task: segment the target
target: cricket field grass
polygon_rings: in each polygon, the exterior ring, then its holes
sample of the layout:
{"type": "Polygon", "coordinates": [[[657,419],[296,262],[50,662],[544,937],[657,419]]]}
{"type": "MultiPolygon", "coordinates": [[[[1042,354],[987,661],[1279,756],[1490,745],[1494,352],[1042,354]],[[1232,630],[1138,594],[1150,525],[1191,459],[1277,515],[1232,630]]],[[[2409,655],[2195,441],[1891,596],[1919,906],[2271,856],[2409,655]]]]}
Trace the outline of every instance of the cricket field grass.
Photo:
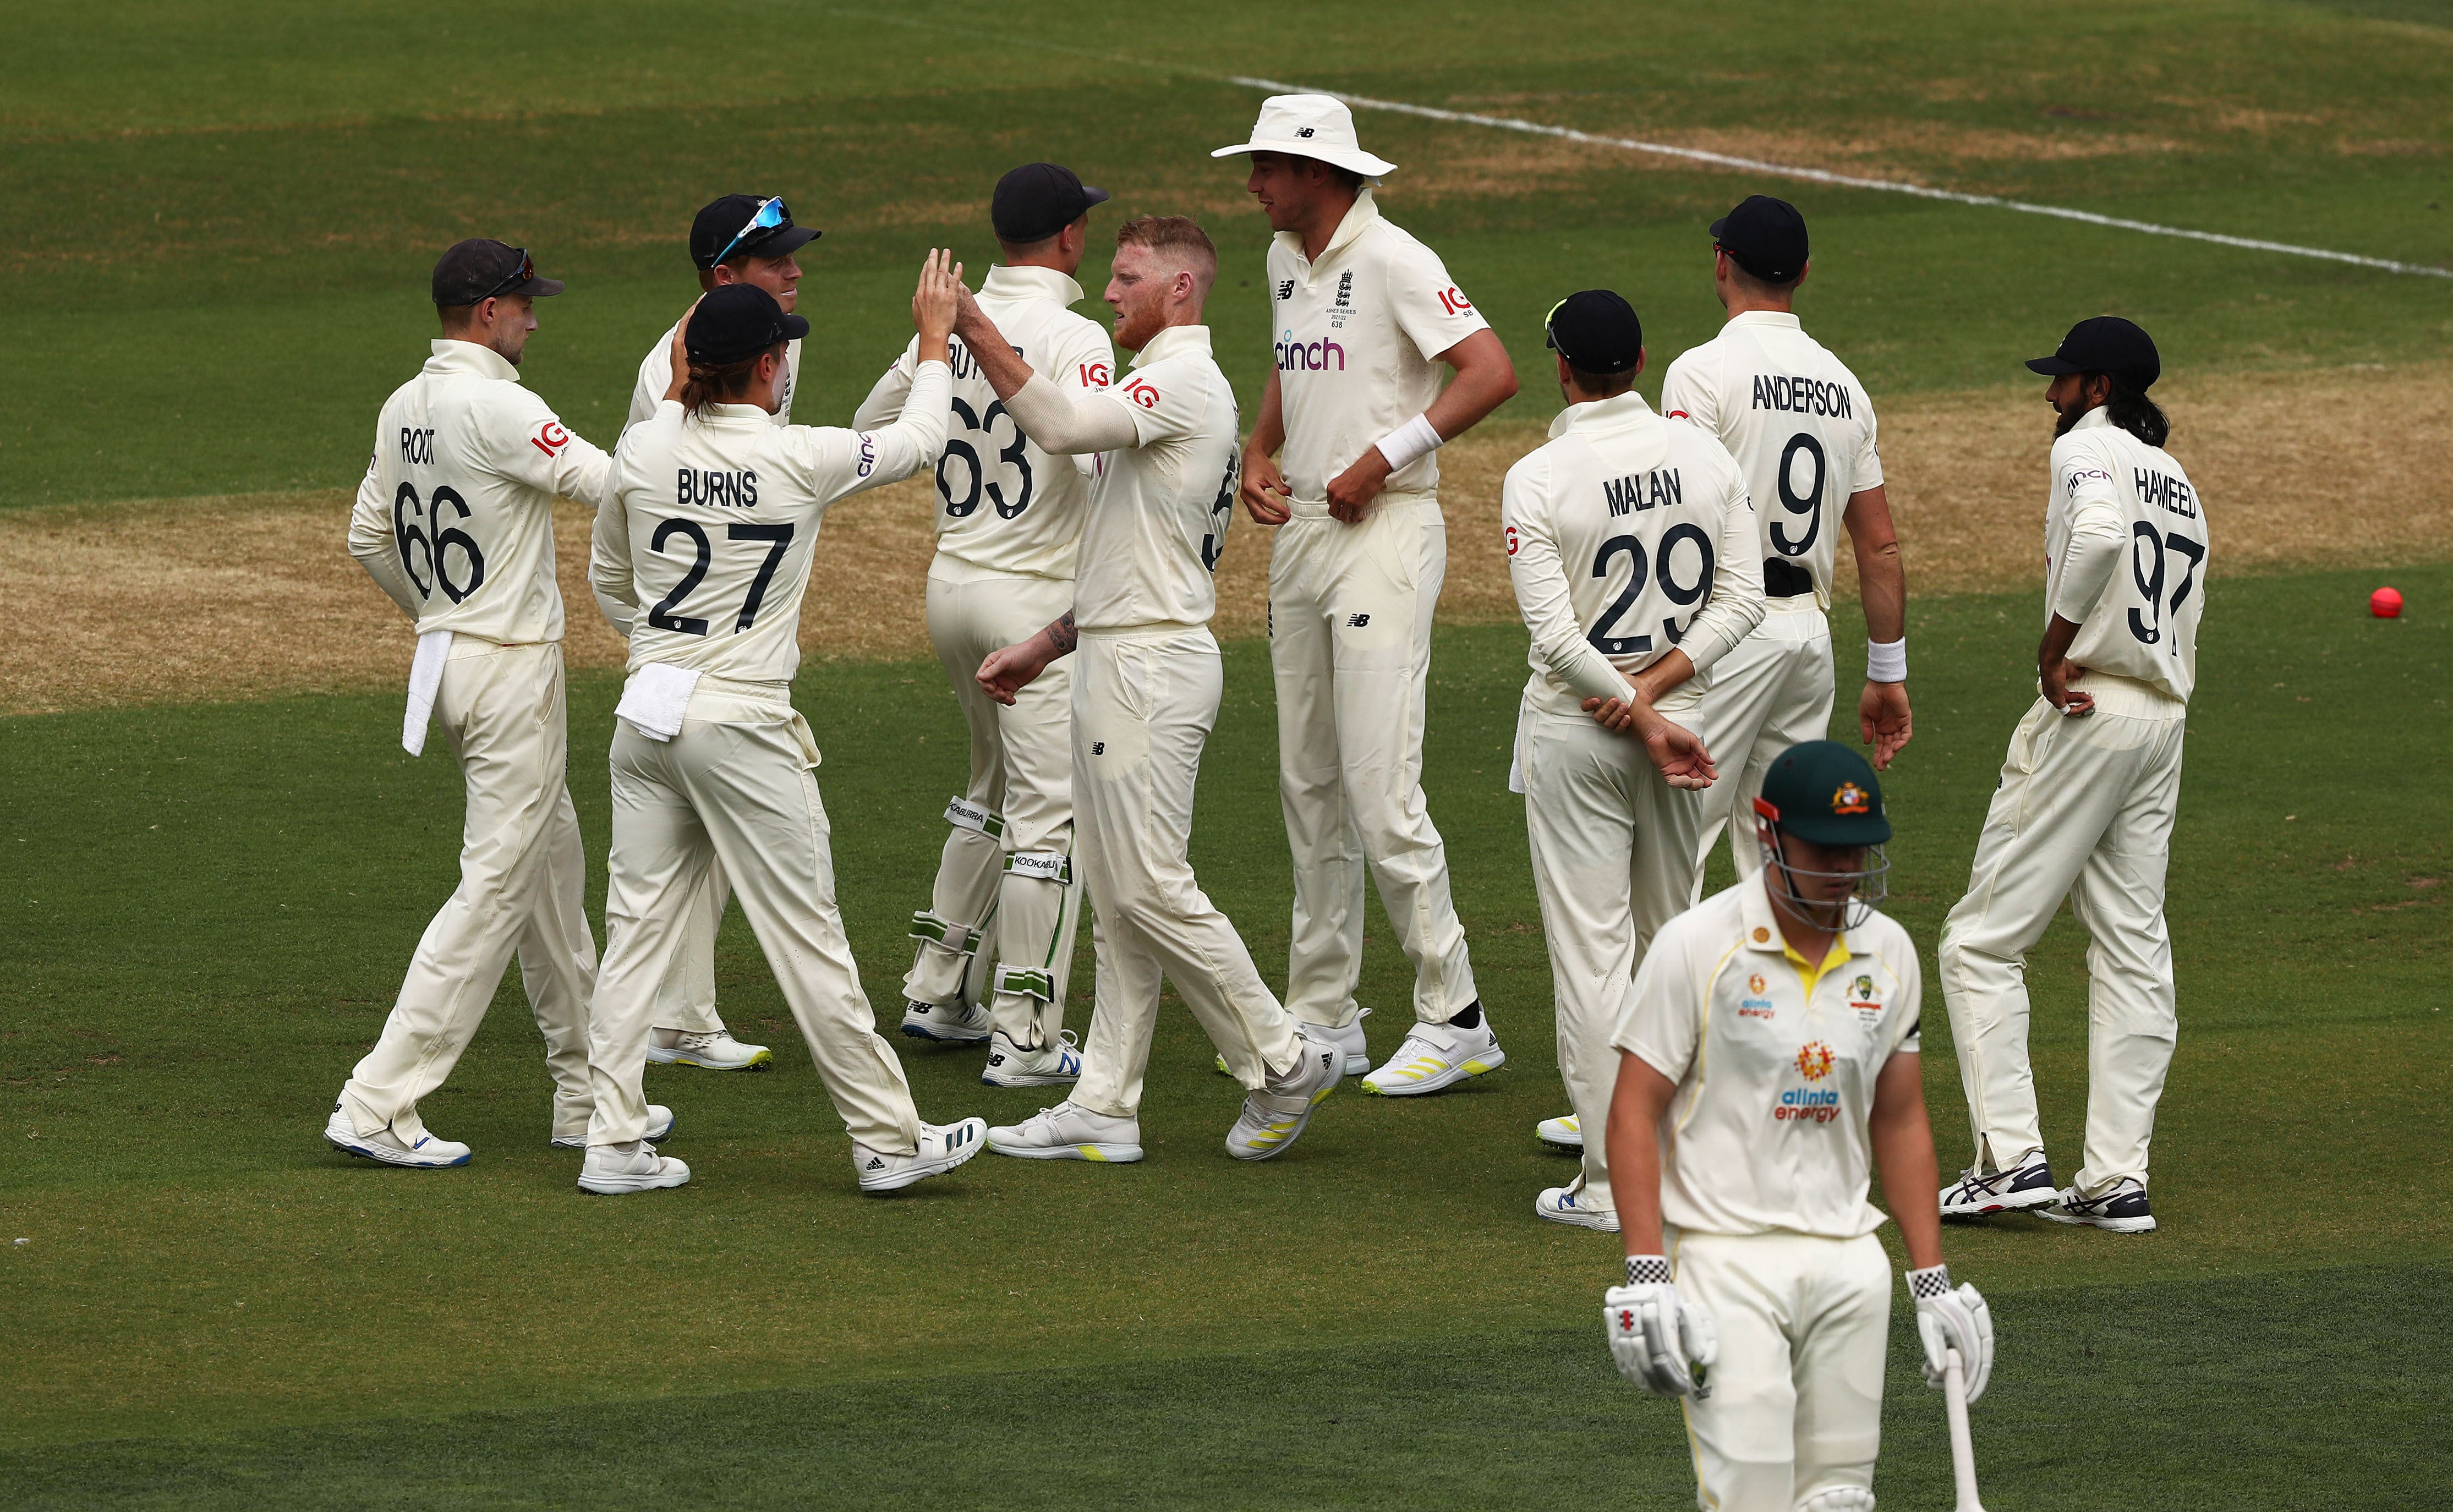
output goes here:
{"type": "MultiPolygon", "coordinates": [[[[1492,489],[1555,408],[1538,319],[1566,291],[1615,286],[1644,313],[1657,373],[1717,325],[1704,226],[1748,191],[1796,200],[1816,240],[1800,312],[1882,408],[1910,580],[1916,738],[1888,775],[1895,912],[1928,953],[1961,887],[2010,727],[2031,698],[2047,413],[2020,366],[2085,314],[2128,314],[2163,346],[2181,458],[2204,486],[2214,554],[2170,886],[2182,1036],[2156,1133],[2156,1234],[2125,1239],[2020,1217],[1948,1229],[1949,1262],[1993,1302],[2000,1361],[1973,1425],[1990,1508],[2421,1508],[2453,1477],[2453,1164],[2431,1109],[2453,1052],[2452,279],[1759,172],[1455,121],[1365,110],[1364,141],[1397,163],[1383,208],[1439,249],[1515,355],[1526,391],[1454,452],[1450,590],[1434,657],[1426,781],[1506,1068],[1434,1099],[1332,1098],[1285,1159],[1246,1166],[1219,1148],[1237,1096],[1172,995],[1152,1055],[1140,1166],[981,1160],[890,1201],[861,1198],[804,1045],[737,911],[718,946],[721,1011],[778,1057],[770,1075],[651,1068],[692,1184],[611,1204],[574,1193],[576,1155],[547,1148],[547,1078],[515,971],[427,1121],[477,1157],[439,1174],[367,1168],[328,1150],[319,1127],[456,871],[457,774],[397,745],[407,628],[340,553],[344,513],[381,399],[424,358],[431,259],[466,234],[527,245],[571,291],[549,303],[523,376],[590,440],[611,444],[638,357],[694,291],[679,245],[692,209],[726,189],[781,191],[810,225],[802,423],[839,423],[907,335],[908,278],[930,245],[987,265],[987,189],[1015,162],[1064,160],[1130,210],[1197,213],[1226,256],[1210,323],[1248,415],[1266,367],[1261,222],[1212,147],[1242,139],[1266,80],[2442,269],[2453,264],[2453,6],[2423,0],[1852,7],[1259,4],[1211,12],[1029,1],[960,12],[869,5],[8,4],[0,94],[0,1507],[1685,1508],[1695,1501],[1678,1409],[1621,1383],[1593,1323],[1616,1241],[1537,1222],[1532,1198],[1572,1172],[1531,1130],[1564,1108],[1520,803],[1505,786],[1526,637],[1508,618],[1492,489]],[[2394,621],[2365,611],[2386,582],[2409,602],[2394,621]]],[[[828,519],[796,697],[817,733],[847,922],[870,995],[888,1017],[967,748],[942,672],[913,637],[928,504],[911,491],[828,519]]],[[[1285,962],[1290,888],[1255,581],[1269,541],[1245,521],[1227,540],[1226,697],[1203,771],[1193,860],[1271,978],[1285,962]]],[[[2046,1139],[2074,1157],[2084,1105],[2084,938],[2064,915],[2030,965],[2046,1139]]],[[[1876,1490],[1888,1509],[1947,1505],[1949,1456],[1901,1299],[1876,1490]]],[[[613,655],[565,566],[573,644],[571,775],[601,901],[613,655]]],[[[897,1040],[924,1116],[1016,1121],[1057,1094],[982,1088],[978,1054],[897,1040]]],[[[1944,1167],[1966,1159],[1966,1118],[1938,991],[1927,994],[1925,1082],[1944,1167]]],[[[1394,1048],[1409,975],[1376,913],[1363,986],[1374,1050],[1394,1048]]],[[[1833,612],[1844,690],[1863,670],[1855,605],[1833,612]]],[[[1087,929],[1068,1024],[1088,1020],[1087,929]]]]}

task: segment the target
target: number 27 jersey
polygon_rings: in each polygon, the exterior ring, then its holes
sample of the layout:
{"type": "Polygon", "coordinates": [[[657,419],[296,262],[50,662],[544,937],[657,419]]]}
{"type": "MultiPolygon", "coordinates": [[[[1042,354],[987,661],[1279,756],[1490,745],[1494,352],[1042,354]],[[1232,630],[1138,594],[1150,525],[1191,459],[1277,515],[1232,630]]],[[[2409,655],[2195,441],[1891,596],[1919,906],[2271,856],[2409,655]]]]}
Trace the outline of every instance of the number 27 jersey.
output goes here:
{"type": "Polygon", "coordinates": [[[1883,485],[1873,408],[1853,372],[1804,331],[1794,314],[1751,309],[1732,317],[1716,338],[1679,356],[1665,377],[1661,408],[1666,418],[1687,420],[1718,437],[1739,463],[1754,504],[1769,596],[1792,596],[1809,581],[1819,607],[1828,608],[1842,515],[1851,494],[1883,485]]]}

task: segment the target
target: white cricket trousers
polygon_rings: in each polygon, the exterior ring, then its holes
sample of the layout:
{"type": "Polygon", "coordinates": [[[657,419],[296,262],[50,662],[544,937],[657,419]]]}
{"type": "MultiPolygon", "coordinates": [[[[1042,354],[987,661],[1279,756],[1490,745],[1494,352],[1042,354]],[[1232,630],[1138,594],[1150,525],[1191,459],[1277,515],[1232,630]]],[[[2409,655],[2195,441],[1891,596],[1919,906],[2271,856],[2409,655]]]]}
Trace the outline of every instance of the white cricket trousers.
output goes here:
{"type": "Polygon", "coordinates": [[[1077,857],[1092,907],[1096,984],[1082,1074],[1069,1101],[1091,1111],[1114,1117],[1136,1117],[1164,975],[1174,986],[1226,1060],[1229,1072],[1247,1091],[1261,1088],[1268,1074],[1291,1068],[1299,1048],[1294,1019],[1266,988],[1236,929],[1199,886],[1187,854],[1199,762],[1219,707],[1224,678],[1218,647],[1207,628],[1167,627],[1117,632],[1084,631],[1074,655],[1072,734],[1077,857]]]}
{"type": "Polygon", "coordinates": [[[464,778],[466,805],[459,886],[426,928],[378,1043],[353,1069],[341,1099],[359,1135],[390,1129],[407,1144],[426,1135],[416,1104],[446,1080],[478,1027],[515,952],[555,1085],[553,1135],[570,1137],[587,1128],[592,1103],[587,1068],[588,1009],[598,963],[585,905],[586,866],[581,837],[566,783],[567,724],[562,649],[558,642],[506,646],[461,635],[452,641],[433,712],[464,778]]]}
{"type": "Polygon", "coordinates": [[[730,892],[720,862],[710,864],[707,880],[692,896],[684,928],[684,943],[656,996],[655,1026],[689,1033],[721,1033],[727,1028],[715,1007],[714,946],[730,892]]]}
{"type": "Polygon", "coordinates": [[[1847,1487],[1870,1489],[1879,1446],[1891,1289],[1889,1260],[1875,1236],[1835,1239],[1784,1232],[1738,1236],[1671,1230],[1667,1247],[1680,1295],[1703,1303],[1714,1316],[1719,1358],[1705,1374],[1710,1395],[1683,1404],[1698,1485],[1697,1504],[1709,1512],[1790,1512],[1822,1492],[1847,1487]]]}
{"type": "Polygon", "coordinates": [[[1044,1045],[1061,1033],[1082,892],[1073,879],[1074,818],[1069,731],[1073,675],[1067,659],[1054,662],[1007,706],[983,693],[974,676],[987,655],[1033,636],[1073,607],[1073,582],[1003,575],[955,581],[932,574],[927,585],[927,627],[969,729],[970,773],[965,801],[1001,822],[1000,836],[958,823],[950,825],[916,958],[903,986],[906,999],[947,1006],[966,1000],[966,977],[986,982],[995,1026],[1024,1049],[1044,1045]]]}
{"type": "Polygon", "coordinates": [[[2064,896],[2088,936],[2088,1092],[2083,1161],[2074,1182],[2083,1196],[2099,1196],[2125,1177],[2145,1184],[2153,1122],[2177,1039],[2177,1003],[2164,900],[2182,767],[2186,706],[2142,686],[2096,674],[2076,684],[2098,698],[2095,713],[2072,719],[2040,698],[2018,725],[1979,841],[1968,891],[1946,918],[1939,951],[1939,969],[1967,1101],[1979,1168],[1999,1169],[2044,1146],[2028,1047],[2029,1000],[2024,978],[2026,951],[2042,937],[2064,896]]]}
{"type": "MultiPolygon", "coordinates": [[[[1634,737],[1607,732],[1584,714],[1566,715],[1526,709],[1522,717],[1517,762],[1524,783],[1534,881],[1553,980],[1559,1065],[1580,1128],[1605,1130],[1621,1056],[1610,1043],[1642,960],[1658,929],[1686,908],[1697,862],[1702,793],[1670,787],[1634,737]]],[[[1584,1204],[1614,1210],[1603,1139],[1587,1138],[1583,1145],[1584,1204]]]]}
{"type": "Polygon", "coordinates": [[[1289,501],[1292,517],[1275,535],[1269,571],[1270,647],[1277,698],[1282,805],[1293,859],[1294,896],[1286,1004],[1299,1021],[1341,1028],[1354,1022],[1363,947],[1366,868],[1376,879],[1392,931],[1415,971],[1414,1011],[1420,1023],[1445,1023],[1478,1000],[1464,931],[1453,907],[1445,846],[1427,811],[1421,777],[1431,628],[1446,561],[1445,525],[1434,496],[1384,493],[1356,526],[1332,519],[1324,502],[1289,501]]]}
{"type": "Polygon", "coordinates": [[[899,1061],[877,1031],[841,921],[825,814],[814,777],[818,748],[782,686],[731,683],[707,677],[692,696],[689,718],[671,741],[657,741],[618,720],[610,752],[612,825],[607,904],[608,949],[590,1013],[589,1070],[597,1103],[588,1143],[619,1145],[641,1138],[647,1116],[642,1085],[657,985],[669,973],[690,906],[712,863],[720,860],[812,1055],[819,1076],[853,1140],[884,1153],[916,1150],[919,1122],[899,1061]]]}
{"type": "Polygon", "coordinates": [[[1768,612],[1753,632],[1713,665],[1692,718],[1677,720],[1702,737],[1720,775],[1702,794],[1703,827],[1698,839],[1699,862],[1690,887],[1689,905],[1700,901],[1705,878],[1703,864],[1725,831],[1738,877],[1753,876],[1762,865],[1753,807],[1771,762],[1793,745],[1827,738],[1835,701],[1834,655],[1827,621],[1811,593],[1767,600],[1768,612]]]}

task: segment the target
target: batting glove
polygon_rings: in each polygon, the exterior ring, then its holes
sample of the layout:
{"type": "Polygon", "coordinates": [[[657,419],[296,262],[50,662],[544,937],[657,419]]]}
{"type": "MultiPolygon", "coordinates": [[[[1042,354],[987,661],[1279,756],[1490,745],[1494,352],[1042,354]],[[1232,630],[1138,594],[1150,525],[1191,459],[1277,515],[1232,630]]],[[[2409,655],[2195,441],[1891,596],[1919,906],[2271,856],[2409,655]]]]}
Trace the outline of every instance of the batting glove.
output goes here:
{"type": "Polygon", "coordinates": [[[1994,1332],[1987,1304],[1972,1284],[1964,1283],[1953,1289],[1945,1264],[1905,1273],[1916,1309],[1918,1330],[1925,1352],[1924,1374],[1928,1386],[1939,1389],[1944,1385],[1945,1352],[1956,1349],[1961,1358],[1966,1402],[1974,1403],[1984,1394],[1994,1356],[1994,1332]]]}
{"type": "Polygon", "coordinates": [[[1628,1284],[1607,1289],[1605,1298],[1605,1329],[1616,1366],[1625,1378],[1650,1394],[1667,1397],[1708,1395],[1705,1371],[1717,1358],[1717,1339],[1710,1313],[1699,1303],[1680,1298],[1665,1256],[1628,1257],[1626,1262],[1628,1284]]]}

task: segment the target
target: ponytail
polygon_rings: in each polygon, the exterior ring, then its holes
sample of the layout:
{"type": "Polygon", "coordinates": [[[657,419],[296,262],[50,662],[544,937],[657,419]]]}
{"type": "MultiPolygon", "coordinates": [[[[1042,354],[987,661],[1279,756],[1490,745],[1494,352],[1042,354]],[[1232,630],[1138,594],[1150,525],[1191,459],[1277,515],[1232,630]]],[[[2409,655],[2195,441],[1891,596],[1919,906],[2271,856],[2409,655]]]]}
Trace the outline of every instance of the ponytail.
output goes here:
{"type": "Polygon", "coordinates": [[[743,398],[760,360],[770,355],[782,362],[787,345],[782,342],[738,361],[718,364],[690,360],[680,399],[692,418],[704,419],[710,405],[743,398]]]}
{"type": "Polygon", "coordinates": [[[2166,413],[2142,391],[2129,388],[2117,377],[2112,377],[2104,408],[2110,424],[2128,432],[2150,447],[2162,448],[2169,436],[2171,426],[2166,413]]]}

